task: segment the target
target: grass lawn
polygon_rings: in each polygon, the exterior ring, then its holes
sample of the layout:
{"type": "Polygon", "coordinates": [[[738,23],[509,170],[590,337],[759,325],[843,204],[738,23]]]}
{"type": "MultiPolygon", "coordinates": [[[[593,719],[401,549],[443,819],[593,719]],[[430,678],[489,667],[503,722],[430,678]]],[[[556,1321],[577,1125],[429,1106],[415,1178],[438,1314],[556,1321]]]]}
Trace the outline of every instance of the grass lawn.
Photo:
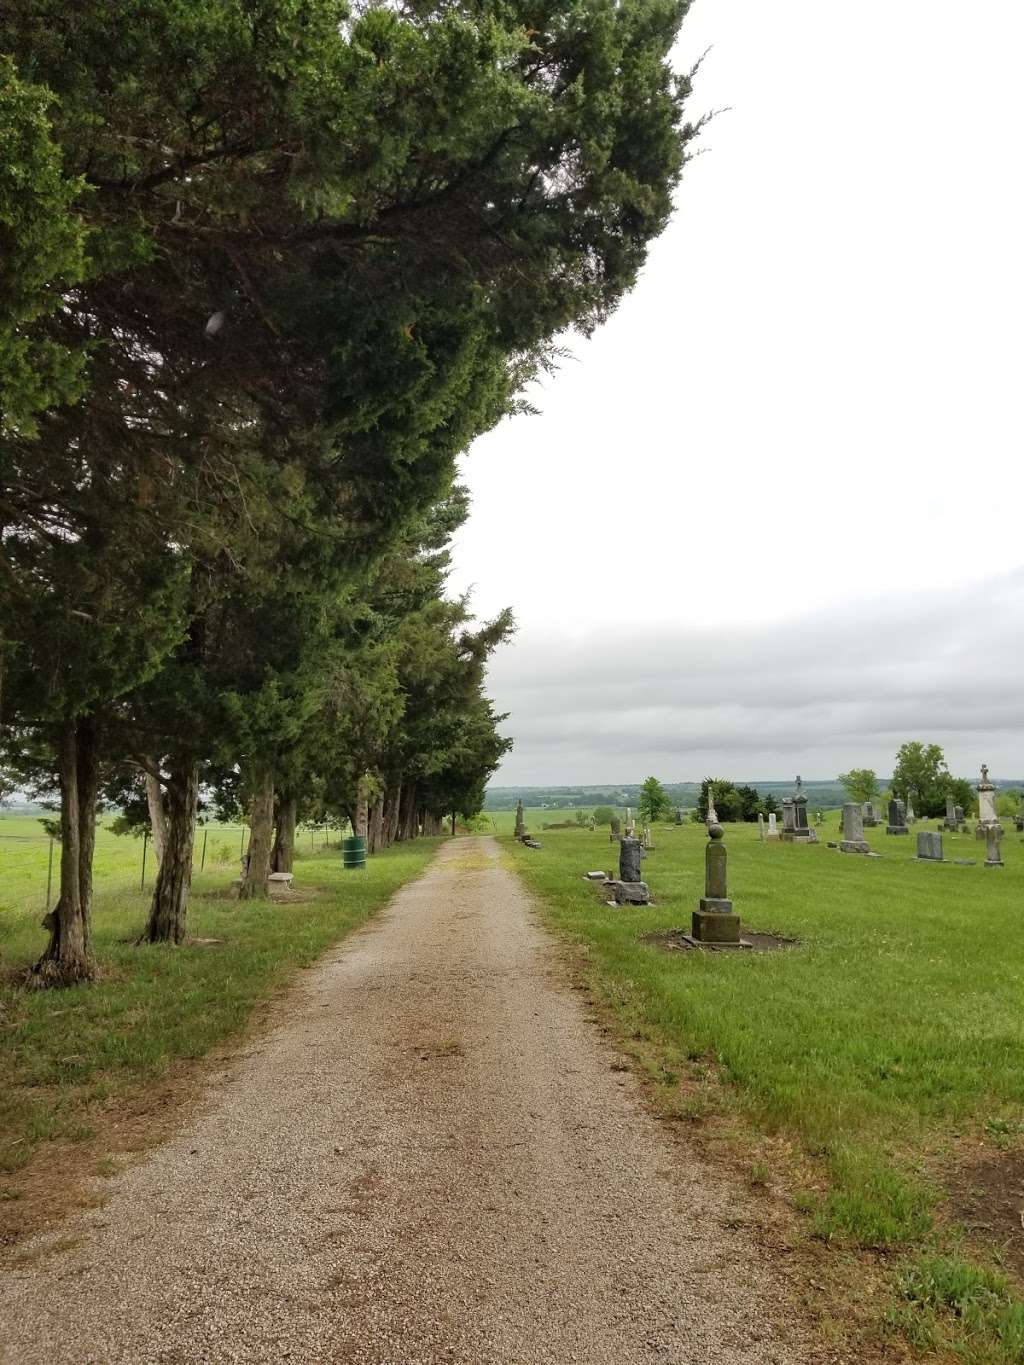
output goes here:
{"type": "Polygon", "coordinates": [[[837,836],[838,812],[829,812],[816,847],[759,842],[756,826],[726,826],[730,894],[746,928],[798,938],[799,946],[776,952],[666,952],[642,941],[650,931],[685,927],[703,889],[703,826],[659,827],[644,871],[658,905],[644,909],[609,909],[580,874],[618,862],[606,830],[541,831],[541,816],[560,820],[562,813],[532,812],[526,823],[544,845],[536,852],[507,841],[515,866],[543,901],[553,926],[583,951],[597,995],[615,1008],[662,1077],[664,1094],[680,1115],[697,1120],[718,1110],[746,1119],[748,1132],[779,1135],[800,1153],[790,1193],[819,1236],[849,1246],[878,1248],[903,1268],[904,1328],[923,1345],[950,1333],[969,1362],[1024,1361],[1024,1307],[1013,1300],[1011,1284],[1024,1280],[1024,1248],[1019,1213],[1024,1197],[1024,841],[1008,828],[1002,871],[983,868],[984,845],[967,836],[945,836],[946,857],[978,857],[977,867],[917,863],[915,839],[886,837],[883,827],[866,834],[883,859],[841,854],[824,846],[837,836]],[[1013,1189],[1006,1216],[968,1233],[956,1222],[956,1196],[970,1167],[1013,1189]]]}
{"type": "MultiPolygon", "coordinates": [[[[189,914],[191,935],[218,942],[170,947],[132,945],[144,922],[149,897],[139,891],[137,862],[142,849],[133,841],[104,837],[94,914],[94,943],[102,974],[97,983],[64,991],[33,992],[18,985],[17,974],[37,957],[47,938],[41,927],[42,896],[35,905],[39,871],[24,858],[16,872],[9,871],[3,851],[3,895],[21,894],[21,909],[0,900],[0,1212],[20,1195],[31,1165],[47,1161],[48,1143],[88,1143],[99,1120],[162,1081],[177,1062],[200,1057],[242,1030],[255,1008],[281,986],[296,969],[315,960],[325,948],[364,921],[404,883],[421,872],[437,848],[436,838],[397,845],[369,860],[366,872],[344,872],[337,847],[325,849],[320,834],[313,852],[307,833],[299,840],[294,889],[312,893],[308,902],[236,902],[221,895],[237,875],[237,846],[227,831],[216,837],[231,849],[227,862],[211,861],[209,846],[206,871],[196,876],[189,914]]],[[[45,885],[45,840],[38,851],[45,885]]]]}

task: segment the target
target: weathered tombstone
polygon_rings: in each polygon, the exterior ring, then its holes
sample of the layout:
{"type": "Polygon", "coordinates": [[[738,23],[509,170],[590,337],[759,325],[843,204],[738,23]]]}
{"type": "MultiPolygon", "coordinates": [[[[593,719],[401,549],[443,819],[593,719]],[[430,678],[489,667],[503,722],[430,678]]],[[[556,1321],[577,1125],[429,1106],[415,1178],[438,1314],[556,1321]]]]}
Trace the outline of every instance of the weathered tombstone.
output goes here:
{"type": "Polygon", "coordinates": [[[674,823],[678,826],[683,824],[683,817],[681,808],[676,808],[674,815],[674,823]]]}
{"type": "Polygon", "coordinates": [[[649,850],[652,848],[651,833],[650,825],[643,825],[641,831],[641,845],[644,850],[649,850]]]}
{"type": "Polygon", "coordinates": [[[768,818],[768,831],[766,837],[766,841],[778,841],[780,836],[777,826],[777,816],[775,812],[770,812],[768,818]]]}
{"type": "Polygon", "coordinates": [[[916,821],[916,816],[912,802],[912,793],[908,790],[908,795],[905,813],[905,821],[908,826],[913,825],[916,821]]]}
{"type": "Polygon", "coordinates": [[[1002,868],[1004,864],[1001,855],[1000,845],[1002,836],[1002,830],[998,823],[994,825],[990,824],[985,826],[986,842],[986,857],[984,866],[988,868],[1002,868]]]}
{"type": "Polygon", "coordinates": [[[525,835],[524,812],[521,798],[517,803],[516,809],[514,837],[520,839],[525,835]]]}
{"type": "Polygon", "coordinates": [[[639,882],[641,878],[641,847],[640,840],[627,836],[620,841],[619,860],[619,879],[624,882],[639,882]]]}
{"type": "Polygon", "coordinates": [[[824,811],[818,807],[815,812],[815,824],[820,827],[824,821],[824,811]]]}
{"type": "Polygon", "coordinates": [[[956,807],[952,796],[947,794],[946,801],[946,812],[943,827],[947,830],[954,830],[957,824],[956,807]]]}
{"type": "Polygon", "coordinates": [[[758,828],[759,840],[763,842],[765,839],[765,824],[764,815],[759,812],[757,817],[758,821],[758,828]]]}
{"type": "Polygon", "coordinates": [[[613,817],[610,822],[610,833],[609,837],[610,841],[616,841],[620,839],[621,835],[621,820],[617,817],[613,817]]]}
{"type": "Polygon", "coordinates": [[[999,823],[995,805],[996,791],[994,786],[988,779],[988,769],[986,764],[981,766],[981,780],[977,785],[976,790],[978,794],[979,818],[976,830],[976,838],[985,838],[990,827],[998,827],[999,823]]]}
{"type": "Polygon", "coordinates": [[[787,840],[792,837],[795,832],[795,816],[792,798],[783,798],[782,807],[783,820],[782,839],[787,840]]]}
{"type": "Polygon", "coordinates": [[[908,835],[909,831],[906,824],[904,803],[899,798],[892,798],[888,804],[888,821],[886,829],[887,835],[908,835]]]}
{"type": "Polygon", "coordinates": [[[954,815],[955,827],[960,830],[964,829],[966,822],[964,808],[957,804],[954,808],[954,815]]]}
{"type": "Polygon", "coordinates": [[[841,851],[856,853],[869,853],[871,848],[864,838],[863,825],[863,813],[862,808],[856,801],[843,804],[843,838],[839,846],[841,851]]]}
{"type": "Polygon", "coordinates": [[[626,836],[620,840],[619,867],[619,879],[609,883],[609,889],[617,904],[634,904],[645,905],[650,903],[650,893],[647,884],[641,880],[640,867],[642,852],[640,841],[634,837],[626,836]]]}
{"type": "Polygon", "coordinates": [[[713,787],[709,784],[708,788],[707,805],[707,813],[706,824],[710,827],[711,824],[717,824],[719,819],[714,803],[713,787]]]}
{"type": "Polygon", "coordinates": [[[740,944],[740,918],[733,911],[732,902],[727,895],[727,857],[721,825],[714,824],[707,829],[709,838],[705,855],[705,895],[699,899],[699,908],[692,913],[692,937],[700,943],[740,944]]]}
{"type": "Polygon", "coordinates": [[[876,811],[872,802],[868,801],[863,804],[863,823],[864,827],[876,827],[879,823],[876,811]]]}
{"type": "Polygon", "coordinates": [[[944,861],[942,836],[941,832],[924,831],[917,834],[917,860],[937,861],[944,861]]]}

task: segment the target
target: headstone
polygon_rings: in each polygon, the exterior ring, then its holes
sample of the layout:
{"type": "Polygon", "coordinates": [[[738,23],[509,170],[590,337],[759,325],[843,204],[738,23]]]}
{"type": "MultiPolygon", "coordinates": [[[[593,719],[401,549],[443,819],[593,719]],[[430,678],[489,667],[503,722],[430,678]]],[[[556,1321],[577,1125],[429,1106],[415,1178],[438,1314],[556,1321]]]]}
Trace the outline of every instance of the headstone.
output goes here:
{"type": "Polygon", "coordinates": [[[947,829],[954,829],[957,823],[956,807],[953,799],[951,795],[947,795],[946,800],[946,812],[944,826],[947,829]]]}
{"type": "Polygon", "coordinates": [[[942,837],[941,832],[923,831],[917,834],[917,860],[940,861],[944,861],[942,837]]]}
{"type": "Polygon", "coordinates": [[[998,826],[999,822],[995,806],[996,790],[994,786],[988,779],[988,769],[986,764],[981,766],[981,779],[976,788],[978,794],[979,812],[979,827],[982,837],[990,826],[998,826]]]}
{"type": "Polygon", "coordinates": [[[965,815],[963,807],[956,805],[954,808],[954,819],[956,828],[961,829],[965,826],[965,815]]]}
{"type": "Polygon", "coordinates": [[[874,807],[873,802],[869,801],[863,804],[863,821],[864,827],[876,827],[879,823],[878,815],[874,807]]]}
{"type": "Polygon", "coordinates": [[[705,858],[705,895],[699,899],[699,908],[692,914],[692,937],[700,943],[740,944],[740,918],[733,911],[732,903],[727,894],[727,857],[721,825],[715,824],[709,827],[705,858]]]}
{"type": "Polygon", "coordinates": [[[650,826],[644,825],[641,831],[641,842],[643,850],[648,850],[652,847],[650,826]]]}
{"type": "Polygon", "coordinates": [[[626,836],[620,841],[619,862],[619,879],[624,883],[639,882],[641,878],[641,845],[639,840],[626,836]]]}
{"type": "Polygon", "coordinates": [[[912,794],[908,791],[908,796],[906,805],[905,818],[907,825],[910,826],[916,822],[916,816],[912,802],[912,794]]]}
{"type": "Polygon", "coordinates": [[[824,811],[818,807],[815,812],[815,824],[820,827],[824,821],[824,811]]]}
{"type": "Polygon", "coordinates": [[[514,837],[520,839],[525,835],[524,812],[521,798],[517,803],[516,809],[514,837]]]}
{"type": "Polygon", "coordinates": [[[678,826],[683,824],[683,817],[681,808],[676,808],[674,815],[674,823],[678,826]]]}
{"type": "Polygon", "coordinates": [[[713,788],[709,783],[707,797],[707,816],[706,823],[709,827],[713,824],[717,824],[719,819],[714,802],[713,788]]]}
{"type": "Polygon", "coordinates": [[[793,796],[783,801],[783,824],[782,841],[789,842],[816,843],[818,839],[816,832],[809,825],[807,815],[807,798],[802,789],[802,778],[798,775],[796,779],[796,788],[793,796]]]}
{"type": "Polygon", "coordinates": [[[857,802],[848,802],[843,805],[843,838],[839,845],[841,851],[853,853],[869,853],[871,848],[864,838],[863,825],[863,809],[857,802]]]}
{"type": "Polygon", "coordinates": [[[780,836],[777,826],[777,816],[775,812],[770,812],[768,818],[768,829],[766,837],[766,841],[778,841],[780,836]]]}
{"type": "Polygon", "coordinates": [[[1001,855],[1000,845],[1003,831],[997,822],[994,826],[990,824],[985,827],[986,839],[986,857],[984,866],[988,868],[1002,868],[1004,864],[1001,855]]]}
{"type": "Polygon", "coordinates": [[[621,835],[621,820],[617,817],[613,817],[610,822],[610,833],[609,837],[610,841],[616,841],[620,839],[621,835]]]}
{"type": "Polygon", "coordinates": [[[626,904],[647,905],[651,903],[650,891],[646,882],[640,881],[627,883],[619,880],[608,882],[608,888],[616,904],[621,905],[626,904]]]}
{"type": "Polygon", "coordinates": [[[908,835],[909,831],[906,823],[904,802],[897,798],[892,798],[888,805],[888,821],[886,831],[887,835],[908,835]]]}
{"type": "Polygon", "coordinates": [[[631,808],[627,807],[625,817],[625,836],[631,838],[635,836],[635,823],[631,808]]]}
{"type": "Polygon", "coordinates": [[[758,826],[759,840],[763,842],[765,839],[765,824],[764,815],[759,812],[757,817],[758,821],[758,826]]]}

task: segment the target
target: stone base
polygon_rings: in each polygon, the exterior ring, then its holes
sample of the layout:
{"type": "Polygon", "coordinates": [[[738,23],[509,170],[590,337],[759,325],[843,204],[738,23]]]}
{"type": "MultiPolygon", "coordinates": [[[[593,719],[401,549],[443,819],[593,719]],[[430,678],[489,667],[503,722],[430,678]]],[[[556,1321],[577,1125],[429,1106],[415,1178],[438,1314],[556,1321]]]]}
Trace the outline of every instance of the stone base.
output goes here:
{"type": "Polygon", "coordinates": [[[627,904],[648,905],[651,899],[648,885],[644,882],[624,882],[616,880],[607,882],[607,887],[618,905],[627,904]]]}
{"type": "Polygon", "coordinates": [[[888,825],[886,828],[886,835],[905,836],[909,836],[909,830],[907,826],[894,826],[888,825]]]}
{"type": "Polygon", "coordinates": [[[780,835],[782,842],[812,844],[818,842],[818,837],[816,831],[812,829],[804,829],[793,831],[783,831],[780,835]]]}
{"type": "Polygon", "coordinates": [[[1001,859],[997,861],[993,861],[985,860],[984,866],[988,868],[1003,868],[1005,865],[1001,859]]]}
{"type": "Polygon", "coordinates": [[[849,840],[842,840],[839,845],[840,850],[844,852],[864,854],[871,852],[870,845],[865,841],[849,840]]]}
{"type": "Polygon", "coordinates": [[[700,909],[693,912],[691,930],[692,936],[697,942],[736,944],[740,944],[740,917],[731,911],[731,901],[710,902],[702,898],[700,909]],[[714,903],[730,907],[728,911],[703,908],[714,903]]]}

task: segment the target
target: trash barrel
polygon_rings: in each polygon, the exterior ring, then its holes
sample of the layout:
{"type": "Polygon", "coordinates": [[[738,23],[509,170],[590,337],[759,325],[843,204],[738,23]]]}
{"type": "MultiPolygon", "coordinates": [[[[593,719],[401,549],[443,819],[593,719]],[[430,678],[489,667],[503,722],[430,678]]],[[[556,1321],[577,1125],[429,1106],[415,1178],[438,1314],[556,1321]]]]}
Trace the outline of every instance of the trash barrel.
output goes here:
{"type": "Polygon", "coordinates": [[[344,869],[365,869],[367,854],[367,841],[365,836],[355,836],[342,839],[342,860],[344,869]]]}

